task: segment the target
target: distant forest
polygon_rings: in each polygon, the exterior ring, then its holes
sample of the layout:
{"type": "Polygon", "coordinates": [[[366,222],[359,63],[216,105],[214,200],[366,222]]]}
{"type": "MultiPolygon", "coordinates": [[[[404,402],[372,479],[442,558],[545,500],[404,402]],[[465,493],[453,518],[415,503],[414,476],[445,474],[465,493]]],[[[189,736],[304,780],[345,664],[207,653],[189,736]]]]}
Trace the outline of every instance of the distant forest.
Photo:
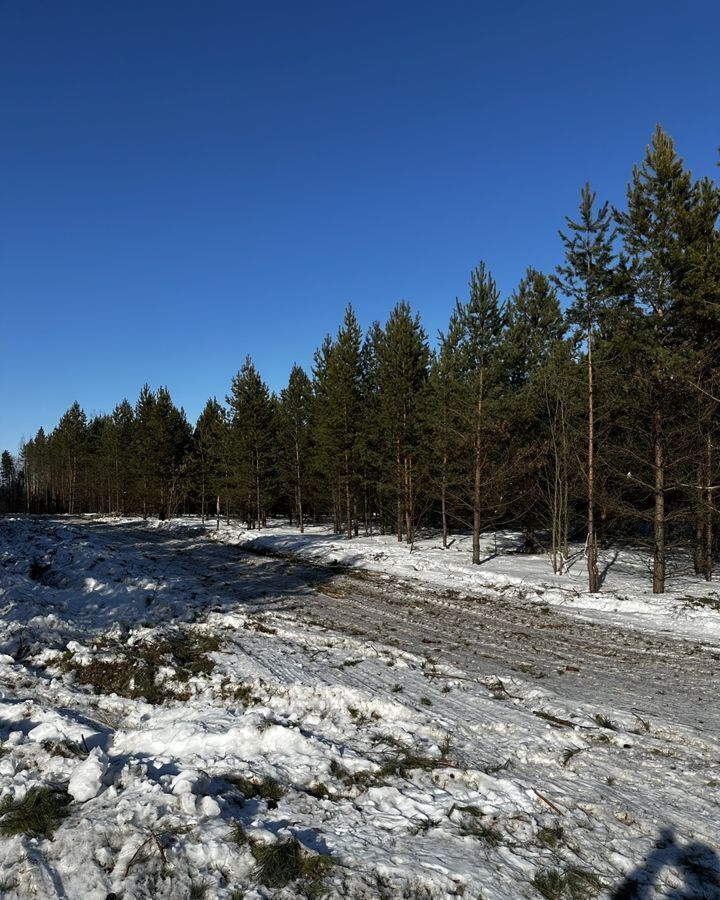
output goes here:
{"type": "Polygon", "coordinates": [[[240,518],[252,528],[264,528],[268,515],[282,515],[297,524],[330,519],[337,533],[393,533],[411,544],[419,527],[437,528],[446,547],[455,533],[472,531],[472,561],[480,562],[480,531],[502,526],[521,529],[526,552],[548,552],[556,572],[563,572],[571,539],[585,541],[589,590],[599,590],[598,548],[617,542],[648,545],[653,591],[663,593],[672,548],[683,548],[699,576],[711,580],[718,549],[718,432],[720,401],[720,188],[709,178],[694,180],[666,134],[658,126],[641,164],[633,168],[623,211],[599,203],[588,185],[581,190],[579,207],[560,231],[562,261],[552,274],[529,268],[511,296],[502,299],[489,269],[482,262],[471,274],[467,299],[457,300],[433,350],[419,318],[404,301],[397,304],[384,325],[375,322],[364,335],[350,306],[335,336],[327,335],[316,352],[310,374],[294,365],[284,390],[271,394],[249,356],[233,379],[224,403],[210,398],[193,428],[165,388],[143,388],[134,406],[125,399],[109,414],[89,418],[75,402],[49,434],[41,428],[16,457],[5,450],[1,461],[0,512],[59,513],[95,512],[168,516],[183,513],[240,518]]]}

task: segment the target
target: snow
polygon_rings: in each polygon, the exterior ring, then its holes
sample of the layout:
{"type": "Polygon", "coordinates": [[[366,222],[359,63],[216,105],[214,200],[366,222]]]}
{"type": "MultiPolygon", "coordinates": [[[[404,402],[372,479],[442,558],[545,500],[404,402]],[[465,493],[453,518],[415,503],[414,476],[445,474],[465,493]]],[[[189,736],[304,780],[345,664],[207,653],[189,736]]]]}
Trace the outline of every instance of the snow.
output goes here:
{"type": "Polygon", "coordinates": [[[73,799],[52,837],[0,834],[0,895],[11,898],[146,898],[303,896],[301,881],[278,890],[258,883],[252,843],[295,839],[307,850],[335,861],[324,879],[330,897],[536,898],[543,870],[588,872],[597,896],[610,897],[627,876],[646,881],[656,897],[718,897],[720,746],[714,688],[720,668],[720,612],[711,605],[718,589],[679,574],[664,597],[651,596],[641,553],[608,556],[602,595],[584,593],[580,561],[563,577],[553,576],[546,557],[513,554],[514,535],[486,536],[486,563],[472,568],[464,537],[444,551],[430,534],[411,549],[386,536],[345,540],[316,527],[303,534],[279,525],[259,533],[224,524],[218,534],[194,520],[146,523],[134,520],[0,519],[0,797],[20,801],[33,786],[62,786],[73,799]],[[240,823],[250,842],[234,841],[233,823],[240,823]],[[145,680],[139,664],[153,663],[145,680]]]}

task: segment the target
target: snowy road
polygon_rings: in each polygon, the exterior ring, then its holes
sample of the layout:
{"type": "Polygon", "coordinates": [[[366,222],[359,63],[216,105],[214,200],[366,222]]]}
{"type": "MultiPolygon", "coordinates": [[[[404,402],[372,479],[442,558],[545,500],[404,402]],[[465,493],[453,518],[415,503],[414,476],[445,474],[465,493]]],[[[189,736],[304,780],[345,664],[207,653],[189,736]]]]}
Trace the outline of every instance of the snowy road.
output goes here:
{"type": "Polygon", "coordinates": [[[81,522],[0,522],[0,589],[2,674],[0,786],[4,796],[21,798],[29,787],[53,780],[82,786],[53,840],[0,836],[5,896],[129,897],[226,897],[297,896],[303,881],[290,883],[283,894],[258,884],[253,855],[230,840],[229,822],[240,821],[257,842],[291,836],[336,861],[324,884],[337,897],[667,897],[720,897],[719,839],[720,731],[716,689],[720,650],[712,643],[673,639],[582,620],[572,613],[524,600],[514,591],[469,597],[424,582],[360,569],[344,570],[246,551],[208,538],[201,529],[81,522]],[[178,630],[217,639],[210,668],[156,670],[156,682],[172,686],[152,704],[81,680],[92,666],[175,635],[178,630]],[[247,778],[272,777],[286,792],[277,800],[238,797],[229,787],[239,771],[247,778]],[[149,834],[160,834],[167,847],[140,860],[132,856],[149,834]],[[63,741],[77,747],[82,737],[92,754],[83,761],[54,752],[63,741]],[[94,759],[97,777],[84,774],[94,759]]]}

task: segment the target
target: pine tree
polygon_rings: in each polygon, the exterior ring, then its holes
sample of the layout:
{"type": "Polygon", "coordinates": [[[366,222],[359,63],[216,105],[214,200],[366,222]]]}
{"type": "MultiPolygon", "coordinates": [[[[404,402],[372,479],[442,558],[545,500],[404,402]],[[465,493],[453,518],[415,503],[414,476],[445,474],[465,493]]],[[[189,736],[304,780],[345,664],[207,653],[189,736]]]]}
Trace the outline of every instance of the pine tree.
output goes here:
{"type": "Polygon", "coordinates": [[[356,501],[357,475],[356,467],[361,418],[362,359],[361,348],[361,331],[351,306],[348,307],[334,342],[327,338],[315,357],[314,378],[317,399],[318,445],[319,457],[332,481],[334,517],[337,530],[343,515],[347,537],[352,537],[356,527],[355,505],[356,501]]]}
{"type": "Polygon", "coordinates": [[[496,284],[483,262],[470,274],[470,295],[466,304],[456,301],[456,313],[459,331],[458,351],[465,382],[466,396],[470,406],[468,418],[469,429],[472,436],[472,563],[478,565],[480,561],[480,538],[482,507],[484,438],[487,430],[487,401],[496,386],[497,375],[498,347],[504,323],[503,312],[496,284]]]}
{"type": "Polygon", "coordinates": [[[204,523],[211,501],[216,515],[216,526],[219,530],[221,498],[225,484],[227,441],[227,429],[225,412],[215,398],[211,398],[207,402],[197,421],[193,435],[193,451],[196,464],[196,477],[199,484],[201,518],[204,523]]]}
{"type": "Polygon", "coordinates": [[[383,330],[377,334],[375,349],[377,368],[380,426],[385,439],[387,457],[394,460],[393,486],[397,510],[396,527],[398,541],[402,540],[404,533],[408,543],[413,543],[416,514],[416,470],[422,435],[421,428],[421,408],[425,398],[425,391],[428,374],[429,352],[427,341],[418,316],[413,316],[408,303],[401,301],[393,310],[383,330]]]}
{"type": "Polygon", "coordinates": [[[597,326],[611,295],[613,250],[612,243],[614,236],[608,203],[603,204],[595,213],[596,195],[587,183],[582,187],[578,221],[565,217],[570,234],[559,233],[565,249],[565,264],[558,267],[556,282],[565,295],[572,301],[568,311],[568,320],[576,327],[579,339],[584,344],[587,374],[587,523],[586,553],[589,591],[593,593],[599,591],[598,552],[595,519],[595,402],[596,378],[593,365],[593,351],[597,326]]]}
{"type": "Polygon", "coordinates": [[[53,453],[58,461],[60,472],[59,482],[60,494],[65,509],[71,515],[78,511],[78,499],[81,492],[81,482],[86,461],[88,434],[87,416],[76,401],[64,414],[50,437],[53,453]]]}
{"type": "Polygon", "coordinates": [[[512,506],[521,522],[525,536],[524,552],[532,553],[537,550],[536,529],[551,518],[546,485],[550,479],[547,471],[551,464],[551,452],[554,448],[551,429],[556,404],[547,405],[550,398],[546,376],[558,345],[563,341],[565,326],[556,293],[548,278],[530,267],[506,305],[507,326],[502,339],[501,351],[503,373],[508,389],[504,402],[510,436],[509,447],[509,461],[512,466],[512,506]]]}
{"type": "Polygon", "coordinates": [[[440,333],[438,337],[439,348],[432,358],[429,375],[428,396],[425,412],[431,448],[430,479],[438,495],[443,547],[448,548],[450,531],[449,521],[451,508],[456,504],[459,483],[462,477],[458,464],[458,448],[462,430],[461,417],[458,411],[458,402],[463,386],[462,367],[458,350],[461,329],[458,317],[455,313],[451,316],[447,333],[440,333]]]}
{"type": "Polygon", "coordinates": [[[311,450],[311,440],[313,404],[313,392],[312,383],[303,369],[297,365],[293,365],[286,388],[280,394],[278,410],[278,435],[282,450],[281,463],[286,482],[292,485],[293,504],[301,532],[304,533],[304,499],[306,495],[306,482],[311,450]]]}
{"type": "Polygon", "coordinates": [[[685,239],[688,216],[692,207],[693,191],[691,176],[675,152],[672,140],[658,125],[641,165],[634,168],[627,194],[627,211],[617,213],[618,228],[630,261],[627,276],[628,292],[636,303],[630,338],[635,342],[635,359],[640,349],[645,357],[643,367],[633,372],[636,385],[643,384],[650,404],[650,431],[653,449],[652,468],[653,514],[653,593],[663,593],[665,589],[666,565],[666,496],[674,485],[670,482],[668,469],[672,466],[669,426],[680,408],[675,375],[679,363],[677,340],[684,317],[685,300],[682,293],[683,273],[687,243],[685,239]]]}
{"type": "Polygon", "coordinates": [[[226,399],[230,408],[232,453],[240,494],[244,502],[248,522],[251,527],[266,527],[267,508],[271,475],[274,419],[273,414],[274,408],[267,386],[262,380],[251,359],[248,355],[243,365],[233,380],[230,394],[226,399]]]}

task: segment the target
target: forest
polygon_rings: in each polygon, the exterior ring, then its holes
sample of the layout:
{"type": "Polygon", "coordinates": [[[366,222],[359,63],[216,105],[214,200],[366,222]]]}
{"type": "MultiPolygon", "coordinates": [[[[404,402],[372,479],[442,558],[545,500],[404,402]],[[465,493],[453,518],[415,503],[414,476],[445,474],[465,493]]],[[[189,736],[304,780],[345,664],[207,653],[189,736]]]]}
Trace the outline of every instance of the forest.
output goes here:
{"type": "Polygon", "coordinates": [[[640,164],[632,168],[624,209],[612,209],[585,184],[577,207],[561,226],[557,269],[546,274],[529,267],[510,297],[502,297],[488,266],[481,262],[470,275],[468,296],[454,302],[446,329],[432,341],[406,301],[398,302],[384,324],[375,322],[364,335],[350,306],[334,334],[326,336],[315,353],[311,373],[294,364],[285,389],[273,394],[248,356],[221,401],[211,397],[193,427],[166,388],[143,387],[134,405],[125,398],[109,413],[90,417],[74,402],[49,433],[41,427],[16,455],[4,450],[0,468],[0,513],[59,514],[103,513],[168,517],[180,514],[240,518],[251,528],[263,528],[270,516],[283,516],[302,529],[306,522],[331,521],[337,534],[393,533],[411,545],[418,529],[435,528],[446,547],[457,532],[473,532],[472,561],[478,563],[481,531],[515,527],[525,536],[522,551],[549,553],[556,573],[564,570],[571,540],[584,542],[589,591],[598,591],[598,549],[617,544],[647,545],[653,592],[662,594],[678,558],[710,581],[718,553],[718,435],[720,400],[720,189],[711,178],[693,179],[667,134],[658,126],[640,164]]]}

